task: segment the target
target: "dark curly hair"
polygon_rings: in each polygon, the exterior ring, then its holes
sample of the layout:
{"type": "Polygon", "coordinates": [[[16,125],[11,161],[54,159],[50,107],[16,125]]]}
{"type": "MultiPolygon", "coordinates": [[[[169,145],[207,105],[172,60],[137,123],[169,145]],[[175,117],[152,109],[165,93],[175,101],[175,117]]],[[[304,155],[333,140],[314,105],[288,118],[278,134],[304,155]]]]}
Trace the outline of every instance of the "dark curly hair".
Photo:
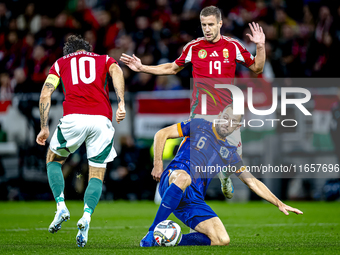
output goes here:
{"type": "Polygon", "coordinates": [[[64,56],[75,52],[79,50],[84,50],[90,52],[92,51],[92,47],[89,42],[85,41],[80,35],[76,36],[77,35],[72,35],[68,37],[66,42],[63,48],[63,52],[64,56]]]}

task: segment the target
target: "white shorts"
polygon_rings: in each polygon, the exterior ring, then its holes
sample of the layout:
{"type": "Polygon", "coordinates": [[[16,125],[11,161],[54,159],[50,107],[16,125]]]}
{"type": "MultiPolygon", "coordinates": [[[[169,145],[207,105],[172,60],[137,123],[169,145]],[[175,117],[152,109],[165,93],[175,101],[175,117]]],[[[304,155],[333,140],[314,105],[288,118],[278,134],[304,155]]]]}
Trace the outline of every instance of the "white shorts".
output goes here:
{"type": "Polygon", "coordinates": [[[85,142],[86,144],[87,157],[90,165],[96,167],[106,168],[106,164],[112,161],[117,155],[113,146],[114,144],[114,133],[115,131],[111,121],[107,118],[103,116],[97,115],[70,114],[61,118],[59,123],[54,133],[50,143],[50,150],[61,157],[66,157],[73,153],[85,142]]]}
{"type": "MultiPolygon", "coordinates": [[[[227,140],[230,145],[237,147],[237,152],[241,157],[242,153],[242,148],[241,133],[240,129],[237,129],[231,134],[227,136],[227,140]]],[[[197,114],[193,117],[196,118],[202,118],[213,123],[214,119],[218,119],[218,115],[203,115],[197,114]]]]}

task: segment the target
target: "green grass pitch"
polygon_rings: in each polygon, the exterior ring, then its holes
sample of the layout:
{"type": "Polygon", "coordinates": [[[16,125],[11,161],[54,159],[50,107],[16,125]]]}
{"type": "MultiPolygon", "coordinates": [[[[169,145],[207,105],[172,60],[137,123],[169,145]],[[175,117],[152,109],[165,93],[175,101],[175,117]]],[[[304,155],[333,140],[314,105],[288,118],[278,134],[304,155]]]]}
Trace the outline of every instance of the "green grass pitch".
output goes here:
{"type": "MultiPolygon", "coordinates": [[[[152,222],[158,206],[150,202],[100,202],[92,218],[88,242],[85,248],[78,248],[75,239],[77,233],[76,224],[82,213],[82,201],[66,201],[71,214],[71,219],[63,224],[61,230],[55,234],[50,234],[47,229],[54,216],[55,208],[55,202],[0,202],[0,254],[173,254],[312,254],[340,254],[340,202],[329,203],[321,202],[289,202],[288,204],[302,210],[304,215],[291,214],[287,217],[275,207],[267,203],[259,202],[252,202],[244,204],[217,202],[208,202],[224,223],[231,239],[229,247],[192,246],[186,247],[163,247],[139,248],[139,241],[146,234],[148,227],[152,222]]],[[[172,215],[169,217],[181,225],[183,234],[190,230],[172,215]]]]}

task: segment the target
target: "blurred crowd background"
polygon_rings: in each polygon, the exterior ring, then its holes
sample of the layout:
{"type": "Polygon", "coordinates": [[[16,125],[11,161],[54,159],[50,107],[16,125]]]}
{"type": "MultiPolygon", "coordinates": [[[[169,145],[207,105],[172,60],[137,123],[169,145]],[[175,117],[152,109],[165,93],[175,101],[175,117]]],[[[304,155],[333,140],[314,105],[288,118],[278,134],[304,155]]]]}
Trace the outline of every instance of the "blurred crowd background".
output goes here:
{"type": "MultiPolygon", "coordinates": [[[[41,148],[34,144],[34,138],[39,130],[39,116],[33,112],[38,106],[38,98],[30,93],[39,93],[53,63],[62,56],[62,47],[67,37],[72,34],[79,34],[92,44],[94,53],[109,55],[118,61],[122,53],[138,55],[144,64],[153,65],[174,61],[181,53],[183,46],[191,40],[202,36],[199,17],[200,9],[210,5],[218,6],[223,11],[223,23],[221,34],[239,39],[252,54],[256,56],[256,47],[245,35],[250,32],[248,23],[255,21],[262,25],[266,38],[266,54],[267,58],[263,74],[258,77],[270,83],[276,78],[319,77],[339,77],[338,61],[340,57],[340,2],[332,0],[237,0],[233,1],[215,0],[130,0],[123,1],[109,0],[61,0],[51,3],[47,1],[6,0],[0,2],[0,110],[4,115],[10,107],[16,107],[33,131],[33,135],[22,142],[18,142],[15,137],[7,140],[6,130],[0,130],[0,141],[14,141],[18,147],[15,157],[18,162],[18,178],[9,178],[6,174],[6,168],[11,170],[11,163],[0,163],[0,199],[52,199],[46,180],[40,181],[36,177],[34,182],[39,182],[35,189],[26,188],[23,173],[28,164],[31,168],[44,169],[44,160],[46,148],[41,148]]],[[[119,157],[108,168],[104,193],[107,199],[153,199],[155,184],[149,176],[152,166],[152,160],[150,154],[150,142],[147,147],[139,145],[133,132],[122,136],[116,142],[119,149],[119,157]]],[[[133,95],[142,91],[153,91],[190,90],[191,67],[188,67],[175,76],[154,76],[149,74],[135,73],[120,62],[125,77],[126,87],[133,117],[134,111],[133,95]]],[[[86,182],[87,161],[82,147],[66,164],[63,174],[67,177],[69,198],[81,198],[86,182]]],[[[255,77],[239,64],[236,73],[237,77],[255,77]]],[[[317,196],[307,192],[303,199],[321,199],[320,190],[317,196]]],[[[333,103],[340,100],[332,90],[331,94],[333,103]]],[[[322,87],[334,87],[334,84],[323,83],[322,87]]],[[[290,86],[291,82],[283,82],[281,86],[290,86]]],[[[337,130],[334,134],[335,139],[339,138],[337,130]]],[[[282,190],[283,198],[288,196],[282,190]]],[[[61,85],[57,89],[62,92],[61,85]]],[[[330,112],[330,105],[326,110],[330,112]]]]}
{"type": "MultiPolygon", "coordinates": [[[[254,56],[257,47],[244,35],[250,32],[248,23],[254,21],[261,25],[266,35],[266,45],[267,59],[264,76],[271,78],[278,77],[338,77],[337,62],[340,57],[340,2],[330,0],[242,0],[232,1],[210,0],[155,0],[151,1],[141,0],[114,1],[104,0],[61,0],[52,5],[48,2],[17,0],[9,0],[0,2],[0,58],[1,98],[10,97],[10,93],[29,92],[39,92],[49,69],[56,59],[62,56],[62,48],[66,37],[73,33],[83,35],[93,46],[94,53],[107,54],[118,60],[122,53],[135,54],[142,59],[143,64],[156,64],[173,61],[181,54],[182,47],[188,42],[202,35],[199,19],[199,13],[202,8],[209,5],[217,5],[223,12],[223,21],[222,34],[239,39],[254,56]]],[[[172,90],[189,88],[190,68],[173,77],[158,77],[146,74],[136,74],[123,66],[128,91],[172,90]]],[[[249,75],[247,70],[240,68],[236,75],[249,75]]]]}

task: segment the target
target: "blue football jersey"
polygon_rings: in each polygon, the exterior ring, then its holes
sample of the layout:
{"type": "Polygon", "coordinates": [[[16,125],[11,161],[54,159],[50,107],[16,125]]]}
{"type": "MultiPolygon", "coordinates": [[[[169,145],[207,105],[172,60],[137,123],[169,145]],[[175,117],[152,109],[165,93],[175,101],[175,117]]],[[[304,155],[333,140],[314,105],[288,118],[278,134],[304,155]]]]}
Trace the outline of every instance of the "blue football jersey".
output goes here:
{"type": "Polygon", "coordinates": [[[223,171],[224,175],[228,176],[234,173],[241,174],[243,163],[237,152],[237,147],[229,144],[227,140],[220,137],[212,123],[203,119],[192,119],[177,124],[178,131],[181,136],[185,137],[181,144],[179,149],[175,157],[169,165],[168,169],[174,168],[186,170],[191,175],[193,188],[195,189],[204,196],[212,178],[216,176],[219,172],[223,171]]]}

